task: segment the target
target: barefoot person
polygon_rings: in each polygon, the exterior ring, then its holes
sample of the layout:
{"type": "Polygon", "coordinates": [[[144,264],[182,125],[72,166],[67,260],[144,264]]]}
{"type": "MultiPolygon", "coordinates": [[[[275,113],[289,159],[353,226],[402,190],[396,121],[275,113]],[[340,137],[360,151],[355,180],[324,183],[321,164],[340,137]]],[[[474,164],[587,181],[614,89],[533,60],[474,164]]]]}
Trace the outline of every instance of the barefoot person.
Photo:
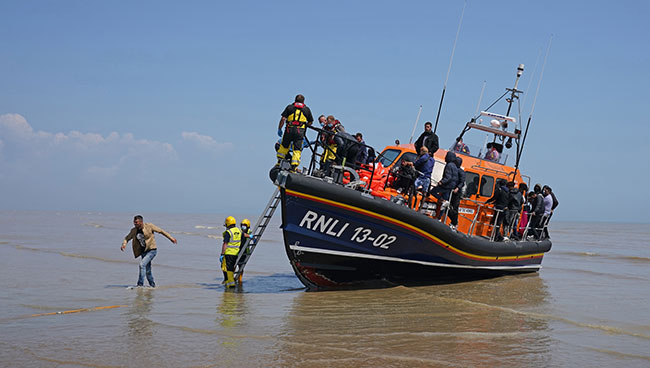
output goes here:
{"type": "Polygon", "coordinates": [[[157,252],[156,244],[154,236],[154,232],[160,233],[171,241],[172,243],[177,244],[177,240],[164,230],[151,223],[144,223],[141,215],[136,215],[133,220],[134,226],[124,239],[121,247],[121,251],[125,250],[127,242],[131,239],[133,252],[135,258],[141,256],[141,260],[139,266],[139,276],[137,286],[143,286],[145,275],[151,287],[155,287],[155,284],[151,269],[151,263],[157,252]]]}

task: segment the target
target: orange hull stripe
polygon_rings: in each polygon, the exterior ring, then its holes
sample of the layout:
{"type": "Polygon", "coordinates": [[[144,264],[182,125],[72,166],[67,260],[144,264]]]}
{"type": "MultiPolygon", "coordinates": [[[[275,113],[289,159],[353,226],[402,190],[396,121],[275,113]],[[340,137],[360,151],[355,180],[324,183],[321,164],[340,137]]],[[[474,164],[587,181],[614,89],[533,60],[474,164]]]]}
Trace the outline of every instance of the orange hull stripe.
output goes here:
{"type": "Polygon", "coordinates": [[[388,222],[411,231],[418,233],[419,235],[429,239],[438,245],[458,255],[475,260],[484,261],[510,261],[524,259],[538,258],[543,257],[544,253],[522,255],[518,256],[509,256],[499,257],[475,255],[461,250],[454,247],[441,240],[425,231],[404,222],[363,209],[338,202],[286,189],[285,192],[290,195],[326,204],[345,209],[372,217],[381,220],[388,222]]]}

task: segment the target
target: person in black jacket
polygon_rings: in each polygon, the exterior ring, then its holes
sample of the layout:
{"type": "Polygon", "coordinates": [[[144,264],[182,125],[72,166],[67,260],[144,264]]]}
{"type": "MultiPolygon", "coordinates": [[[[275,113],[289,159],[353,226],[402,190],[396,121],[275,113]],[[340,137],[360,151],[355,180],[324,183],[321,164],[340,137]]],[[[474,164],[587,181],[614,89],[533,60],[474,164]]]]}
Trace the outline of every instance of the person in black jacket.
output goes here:
{"type": "Polygon", "coordinates": [[[446,164],[443,173],[443,178],[430,190],[429,194],[437,198],[436,213],[436,218],[440,218],[440,212],[444,202],[447,202],[450,196],[451,191],[456,188],[458,181],[458,169],[456,165],[456,156],[452,151],[448,151],[445,158],[446,164]]]}
{"type": "Polygon", "coordinates": [[[460,201],[464,194],[464,189],[466,180],[466,176],[464,171],[461,167],[462,163],[462,158],[456,155],[456,161],[458,178],[458,182],[455,188],[452,193],[448,215],[450,219],[450,228],[455,231],[458,224],[458,213],[460,201]]]}
{"type": "Polygon", "coordinates": [[[494,203],[495,213],[494,217],[495,237],[495,241],[502,241],[503,237],[500,230],[505,219],[505,210],[507,209],[510,199],[509,193],[509,189],[504,179],[498,179],[494,195],[485,203],[494,203]]]}
{"type": "Polygon", "coordinates": [[[532,213],[532,217],[529,221],[529,229],[532,233],[528,240],[536,239],[540,239],[541,233],[540,228],[541,222],[544,212],[544,203],[542,194],[538,194],[535,190],[530,195],[533,206],[532,213]]]}
{"type": "Polygon", "coordinates": [[[395,179],[392,185],[399,193],[403,192],[410,195],[410,190],[417,175],[416,171],[411,161],[407,157],[401,161],[399,168],[392,168],[395,179]]]}
{"type": "Polygon", "coordinates": [[[523,196],[519,189],[515,187],[514,182],[508,182],[507,186],[509,189],[509,202],[507,207],[506,216],[506,236],[517,238],[517,231],[515,231],[518,215],[522,207],[524,200],[523,196]]]}
{"type": "Polygon", "coordinates": [[[430,155],[433,157],[435,153],[439,147],[439,143],[438,136],[432,132],[432,122],[426,122],[424,126],[425,126],[425,130],[418,138],[415,143],[415,149],[419,154],[421,146],[426,146],[428,150],[430,155]]]}

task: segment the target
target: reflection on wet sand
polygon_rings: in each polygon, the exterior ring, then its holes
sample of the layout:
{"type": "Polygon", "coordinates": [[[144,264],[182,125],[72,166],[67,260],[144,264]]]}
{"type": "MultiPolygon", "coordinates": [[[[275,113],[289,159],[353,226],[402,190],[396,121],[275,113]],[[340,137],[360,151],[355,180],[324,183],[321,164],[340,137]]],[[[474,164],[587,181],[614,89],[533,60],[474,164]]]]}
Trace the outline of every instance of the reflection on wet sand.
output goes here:
{"type": "Polygon", "coordinates": [[[418,287],[397,287],[389,289],[312,293],[305,293],[297,296],[285,321],[286,337],[282,339],[280,350],[287,364],[325,366],[332,365],[426,365],[433,364],[447,366],[506,365],[517,366],[546,365],[550,351],[548,320],[539,317],[547,304],[548,292],[543,280],[536,275],[531,275],[455,284],[418,287]]]}
{"type": "Polygon", "coordinates": [[[134,349],[131,353],[137,356],[148,349],[152,349],[156,347],[155,338],[155,323],[150,319],[150,315],[153,303],[154,289],[146,288],[136,288],[134,291],[136,295],[127,313],[127,320],[129,344],[128,345],[129,349],[134,349]]]}
{"type": "Polygon", "coordinates": [[[248,313],[245,308],[245,295],[241,292],[232,289],[224,291],[222,296],[216,309],[217,314],[215,320],[221,328],[229,332],[231,332],[241,327],[244,316],[248,313]]]}

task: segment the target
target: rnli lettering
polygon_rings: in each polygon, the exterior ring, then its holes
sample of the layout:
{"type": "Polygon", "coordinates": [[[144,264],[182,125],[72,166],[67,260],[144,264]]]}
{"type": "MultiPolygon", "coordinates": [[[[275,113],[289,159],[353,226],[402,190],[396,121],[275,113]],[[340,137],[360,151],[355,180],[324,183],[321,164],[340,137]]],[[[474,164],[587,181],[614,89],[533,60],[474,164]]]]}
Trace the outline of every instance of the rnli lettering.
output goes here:
{"type": "Polygon", "coordinates": [[[469,208],[465,208],[461,207],[459,209],[459,213],[466,214],[474,214],[474,209],[469,208]]]}
{"type": "Polygon", "coordinates": [[[344,223],[338,228],[339,220],[324,215],[320,215],[315,212],[311,211],[307,211],[299,225],[300,227],[304,227],[308,229],[313,231],[317,231],[328,235],[336,237],[340,237],[345,230],[349,225],[349,223],[344,223]]]}
{"type": "MultiPolygon", "coordinates": [[[[350,224],[346,222],[341,225],[339,220],[334,218],[319,214],[313,211],[308,210],[300,221],[299,226],[307,229],[338,238],[342,236],[350,224]]],[[[351,241],[363,244],[370,243],[372,246],[383,249],[389,249],[389,245],[396,241],[397,237],[393,235],[383,233],[376,235],[371,228],[357,227],[352,234],[350,240],[351,241]]]]}

